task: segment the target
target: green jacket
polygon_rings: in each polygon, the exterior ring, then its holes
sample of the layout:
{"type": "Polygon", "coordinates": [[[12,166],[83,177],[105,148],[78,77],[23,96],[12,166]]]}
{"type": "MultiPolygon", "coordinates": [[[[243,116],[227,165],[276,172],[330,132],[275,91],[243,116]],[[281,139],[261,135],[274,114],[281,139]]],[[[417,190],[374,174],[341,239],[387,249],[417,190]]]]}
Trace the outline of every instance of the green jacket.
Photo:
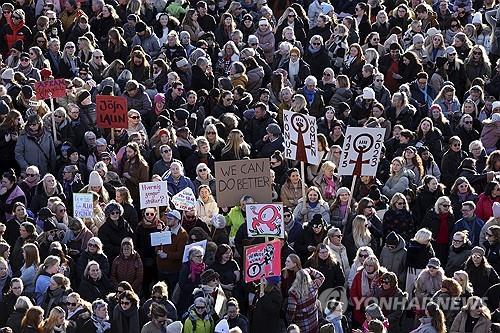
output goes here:
{"type": "Polygon", "coordinates": [[[215,327],[213,319],[209,317],[201,318],[198,316],[193,308],[190,308],[188,317],[185,320],[183,329],[183,333],[211,333],[214,331],[215,327]]]}
{"type": "Polygon", "coordinates": [[[226,217],[226,221],[227,225],[231,227],[229,236],[231,237],[235,237],[238,230],[241,225],[245,223],[245,219],[239,206],[236,206],[231,209],[226,217]]]}

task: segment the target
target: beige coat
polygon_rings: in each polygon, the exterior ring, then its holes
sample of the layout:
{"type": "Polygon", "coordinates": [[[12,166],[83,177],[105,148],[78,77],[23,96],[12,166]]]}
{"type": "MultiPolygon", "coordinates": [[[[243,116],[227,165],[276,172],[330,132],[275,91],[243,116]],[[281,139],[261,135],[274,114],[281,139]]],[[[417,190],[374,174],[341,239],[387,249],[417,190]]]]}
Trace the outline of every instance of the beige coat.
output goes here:
{"type": "MultiPolygon", "coordinates": [[[[451,333],[461,333],[465,332],[465,327],[468,314],[467,315],[467,310],[461,310],[455,318],[453,322],[449,331],[451,333]]],[[[473,330],[474,333],[486,333],[490,332],[491,320],[482,315],[474,327],[473,330]]]]}

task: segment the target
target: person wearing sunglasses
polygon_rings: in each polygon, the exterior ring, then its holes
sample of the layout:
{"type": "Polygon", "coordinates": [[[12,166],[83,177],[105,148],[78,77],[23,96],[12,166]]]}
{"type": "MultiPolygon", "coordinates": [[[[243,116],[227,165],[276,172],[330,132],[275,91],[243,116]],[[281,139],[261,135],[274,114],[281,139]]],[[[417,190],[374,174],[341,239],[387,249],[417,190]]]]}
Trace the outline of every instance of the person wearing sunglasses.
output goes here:
{"type": "Polygon", "coordinates": [[[445,264],[447,261],[449,248],[451,244],[451,239],[450,235],[454,226],[455,220],[451,206],[451,200],[446,196],[440,196],[437,200],[432,209],[428,210],[420,224],[422,228],[427,228],[432,232],[434,241],[433,242],[433,246],[437,257],[445,264]]]}
{"type": "Polygon", "coordinates": [[[190,306],[188,311],[189,315],[186,319],[184,323],[184,332],[208,332],[213,332],[215,328],[215,324],[213,319],[208,315],[207,308],[207,300],[203,297],[197,297],[192,305],[190,306]],[[198,327],[205,328],[205,330],[203,331],[200,329],[197,330],[198,327]]]}
{"type": "Polygon", "coordinates": [[[18,66],[14,68],[14,71],[18,72],[22,72],[26,77],[28,79],[34,79],[37,81],[41,81],[41,79],[40,70],[34,66],[30,57],[29,53],[25,52],[22,52],[19,57],[19,62],[18,66]]]}
{"type": "Polygon", "coordinates": [[[120,204],[113,200],[111,200],[106,206],[104,210],[106,221],[99,229],[98,235],[104,245],[103,249],[105,254],[106,254],[110,263],[120,254],[121,242],[123,238],[132,236],[133,232],[128,222],[123,217],[123,208],[120,204]]]}
{"type": "Polygon", "coordinates": [[[459,167],[462,162],[468,155],[462,149],[462,141],[460,137],[456,136],[452,136],[449,140],[449,148],[444,154],[441,161],[441,181],[447,188],[451,188],[455,180],[459,175],[459,167]]]}
{"type": "Polygon", "coordinates": [[[87,265],[90,261],[94,261],[98,263],[100,268],[105,275],[108,276],[110,272],[110,265],[107,256],[102,252],[103,245],[101,241],[98,237],[93,237],[88,241],[86,250],[82,252],[80,256],[77,261],[77,276],[81,278],[84,274],[85,269],[87,265]]]}
{"type": "Polygon", "coordinates": [[[9,8],[3,13],[2,18],[5,17],[6,21],[8,16],[10,17],[8,24],[4,26],[2,33],[3,39],[0,48],[1,52],[4,54],[13,47],[14,43],[18,40],[22,40],[25,42],[31,40],[32,36],[31,29],[27,26],[34,26],[35,24],[34,20],[28,24],[25,20],[26,16],[24,9],[11,9],[9,8]]]}

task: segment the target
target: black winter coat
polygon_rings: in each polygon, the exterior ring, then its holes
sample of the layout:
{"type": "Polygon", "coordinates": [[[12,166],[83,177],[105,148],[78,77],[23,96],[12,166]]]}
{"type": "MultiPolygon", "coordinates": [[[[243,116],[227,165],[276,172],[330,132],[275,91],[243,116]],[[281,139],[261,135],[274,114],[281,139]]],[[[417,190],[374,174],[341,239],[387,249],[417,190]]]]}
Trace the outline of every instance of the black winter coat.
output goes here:
{"type": "Polygon", "coordinates": [[[316,266],[310,258],[306,263],[306,267],[311,267],[321,272],[325,277],[325,281],[321,286],[318,291],[318,296],[325,290],[329,288],[343,287],[345,283],[345,277],[342,268],[338,262],[335,262],[330,268],[325,260],[318,258],[318,265],[316,266]]]}
{"type": "Polygon", "coordinates": [[[320,50],[315,53],[311,53],[309,50],[305,50],[305,53],[303,58],[305,62],[309,64],[312,75],[318,78],[322,77],[323,69],[325,68],[325,64],[329,64],[330,60],[328,53],[323,45],[320,50]]]}
{"type": "Polygon", "coordinates": [[[115,223],[108,217],[103,225],[99,229],[98,236],[101,240],[103,244],[103,250],[109,260],[113,260],[120,254],[121,242],[125,237],[133,237],[133,232],[130,226],[126,220],[122,217],[115,223]]]}
{"type": "Polygon", "coordinates": [[[82,252],[78,260],[77,265],[77,276],[81,279],[83,276],[84,271],[88,262],[92,261],[96,261],[99,265],[103,275],[109,276],[110,272],[110,265],[107,257],[104,253],[98,254],[92,254],[87,251],[82,252]]]}
{"type": "Polygon", "coordinates": [[[440,169],[442,173],[441,176],[441,181],[447,188],[451,188],[455,180],[458,176],[459,167],[461,163],[467,156],[466,152],[461,151],[457,152],[453,152],[452,150],[448,150],[443,156],[440,169]]]}
{"type": "Polygon", "coordinates": [[[413,217],[410,211],[404,210],[397,210],[389,208],[384,215],[383,219],[384,239],[392,231],[396,232],[399,235],[407,242],[414,236],[414,231],[415,227],[413,217]]]}
{"type": "Polygon", "coordinates": [[[84,277],[79,287],[78,291],[81,297],[87,301],[92,302],[99,298],[102,299],[106,299],[106,297],[113,289],[111,281],[103,274],[101,279],[97,281],[94,281],[84,277]]]}
{"type": "Polygon", "coordinates": [[[412,239],[408,242],[407,249],[407,258],[406,262],[408,267],[419,269],[424,269],[428,263],[429,259],[435,256],[435,253],[431,242],[426,245],[421,244],[416,241],[412,239]]]}
{"type": "Polygon", "coordinates": [[[418,189],[416,199],[414,205],[413,215],[415,219],[416,225],[420,225],[427,211],[432,208],[439,197],[444,195],[444,193],[438,189],[434,192],[430,192],[425,184],[424,186],[418,189]]]}
{"type": "Polygon", "coordinates": [[[251,326],[250,333],[259,333],[263,332],[270,333],[281,333],[281,321],[276,319],[280,317],[281,307],[283,299],[279,289],[275,289],[268,293],[267,293],[262,297],[257,299],[252,315],[251,326]]]}

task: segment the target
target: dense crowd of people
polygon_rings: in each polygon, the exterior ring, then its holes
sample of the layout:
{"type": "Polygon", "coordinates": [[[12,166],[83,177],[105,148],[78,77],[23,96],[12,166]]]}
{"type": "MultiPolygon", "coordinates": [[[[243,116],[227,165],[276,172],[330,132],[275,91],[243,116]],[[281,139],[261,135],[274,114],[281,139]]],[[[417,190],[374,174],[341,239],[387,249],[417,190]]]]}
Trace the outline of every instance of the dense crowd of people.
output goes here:
{"type": "Polygon", "coordinates": [[[0,40],[0,332],[41,333],[264,333],[400,333],[500,333],[500,7],[495,0],[272,0],[14,0],[1,3],[0,40]],[[247,194],[232,208],[218,202],[214,173],[216,161],[269,158],[272,202],[282,203],[285,234],[281,244],[281,274],[245,284],[245,247],[266,241],[247,235],[246,206],[257,201],[247,194]],[[376,176],[339,176],[339,167],[347,126],[385,128],[384,142],[376,176]],[[302,173],[298,161],[284,159],[284,110],[310,115],[317,119],[319,165],[306,164],[302,173]],[[183,211],[171,206],[140,209],[140,182],[166,181],[170,198],[188,187],[196,196],[195,208],[183,211]],[[98,95],[123,96],[127,102],[127,128],[101,129],[97,124],[96,99],[98,95]],[[36,82],[64,79],[65,96],[44,100],[35,86],[36,82]],[[74,193],[91,193],[93,216],[81,218],[74,215],[74,193]],[[151,246],[151,233],[170,230],[171,244],[151,246]]]}

